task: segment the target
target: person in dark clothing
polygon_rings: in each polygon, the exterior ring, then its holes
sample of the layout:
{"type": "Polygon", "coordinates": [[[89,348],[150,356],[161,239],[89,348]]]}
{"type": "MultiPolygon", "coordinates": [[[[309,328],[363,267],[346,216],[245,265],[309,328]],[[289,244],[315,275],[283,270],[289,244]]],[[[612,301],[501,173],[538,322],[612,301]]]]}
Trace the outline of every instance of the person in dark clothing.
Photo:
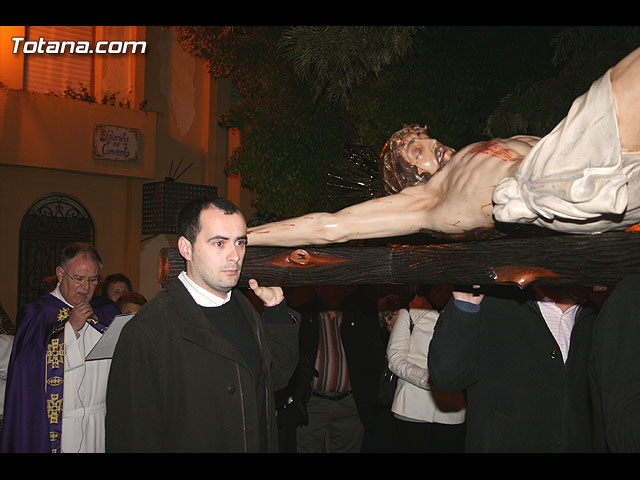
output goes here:
{"type": "MultiPolygon", "coordinates": [[[[361,452],[366,453],[399,453],[400,451],[391,405],[393,401],[393,394],[388,398],[382,398],[379,390],[375,403],[374,418],[365,427],[361,452]]],[[[374,343],[375,362],[372,366],[375,370],[377,378],[381,381],[389,381],[381,378],[385,371],[385,367],[388,365],[387,350],[390,335],[401,308],[407,308],[408,302],[405,298],[397,294],[390,294],[378,299],[378,314],[379,322],[378,331],[373,339],[374,343]]]]}
{"type": "Polygon", "coordinates": [[[441,392],[467,391],[467,423],[466,452],[593,452],[594,438],[588,376],[588,365],[593,328],[597,313],[593,305],[583,299],[583,292],[565,287],[548,288],[538,287],[521,291],[514,287],[495,287],[485,295],[454,291],[453,297],[440,314],[430,346],[428,360],[432,382],[441,392]]]}
{"type": "Polygon", "coordinates": [[[281,287],[261,287],[253,278],[248,285],[265,306],[262,320],[248,299],[235,287],[239,279],[246,248],[246,223],[238,208],[222,198],[195,199],[182,208],[178,216],[178,249],[186,261],[186,270],[168,284],[167,289],[145,305],[123,328],[113,358],[107,391],[106,444],[107,452],[275,452],[278,446],[275,416],[274,391],[285,386],[297,362],[298,323],[288,308],[281,287]]]}
{"type": "Polygon", "coordinates": [[[622,452],[640,452],[640,374],[640,363],[638,359],[640,352],[640,323],[638,319],[637,296],[640,292],[640,275],[633,275],[620,281],[603,305],[597,320],[594,335],[590,378],[593,394],[594,414],[596,426],[602,434],[602,441],[599,445],[599,451],[622,452]]]}
{"type": "Polygon", "coordinates": [[[286,389],[287,408],[279,410],[278,417],[288,415],[288,421],[283,421],[290,435],[292,427],[296,433],[295,451],[289,444],[289,451],[306,452],[360,452],[364,428],[375,416],[378,379],[376,375],[375,362],[374,337],[378,331],[378,323],[376,307],[371,300],[367,299],[354,287],[319,286],[315,288],[315,299],[297,308],[301,316],[299,339],[299,363],[286,389]]]}

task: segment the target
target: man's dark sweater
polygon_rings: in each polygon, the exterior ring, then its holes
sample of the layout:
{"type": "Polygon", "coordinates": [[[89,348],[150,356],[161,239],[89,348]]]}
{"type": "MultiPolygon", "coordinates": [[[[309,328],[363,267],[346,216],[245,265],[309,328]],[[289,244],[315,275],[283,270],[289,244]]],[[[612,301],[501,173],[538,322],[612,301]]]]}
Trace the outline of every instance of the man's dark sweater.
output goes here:
{"type": "MultiPolygon", "coordinates": [[[[261,428],[260,435],[260,451],[266,451],[266,444],[267,432],[265,377],[258,339],[243,315],[233,294],[229,302],[217,307],[200,307],[206,317],[222,334],[228,342],[240,352],[252,374],[254,380],[256,399],[260,409],[259,416],[261,428]]],[[[286,299],[274,307],[266,307],[263,320],[268,323],[275,323],[284,316],[278,313],[280,309],[287,308],[286,299]]]]}

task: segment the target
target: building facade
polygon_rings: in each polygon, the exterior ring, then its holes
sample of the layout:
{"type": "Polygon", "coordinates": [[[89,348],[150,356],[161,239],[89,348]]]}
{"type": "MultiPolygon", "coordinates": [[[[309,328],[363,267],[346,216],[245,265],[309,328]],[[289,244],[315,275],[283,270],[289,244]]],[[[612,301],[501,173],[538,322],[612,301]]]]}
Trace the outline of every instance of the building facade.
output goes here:
{"type": "Polygon", "coordinates": [[[0,269],[1,274],[0,303],[14,322],[20,306],[34,297],[40,280],[55,273],[55,254],[67,241],[80,240],[92,241],[103,257],[103,276],[121,272],[130,278],[135,289],[149,299],[158,294],[158,254],[163,247],[176,247],[177,239],[174,233],[143,234],[143,186],[177,174],[179,183],[216,187],[219,195],[237,203],[249,219],[252,213],[250,193],[241,188],[239,179],[224,173],[230,154],[239,141],[238,133],[218,126],[218,117],[234,102],[230,79],[213,80],[203,62],[184,52],[170,28],[139,26],[37,27],[23,26],[0,26],[0,269]]]}

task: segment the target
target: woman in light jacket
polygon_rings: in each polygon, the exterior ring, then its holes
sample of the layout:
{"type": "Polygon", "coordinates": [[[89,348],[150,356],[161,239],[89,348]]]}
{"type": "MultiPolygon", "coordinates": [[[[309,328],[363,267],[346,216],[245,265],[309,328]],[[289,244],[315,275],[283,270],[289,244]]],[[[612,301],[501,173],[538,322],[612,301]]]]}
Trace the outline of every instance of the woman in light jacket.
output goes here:
{"type": "Polygon", "coordinates": [[[463,452],[465,431],[465,401],[462,393],[445,393],[436,391],[430,384],[427,363],[428,349],[438,315],[438,310],[413,308],[409,310],[401,309],[392,331],[387,349],[389,369],[399,377],[396,391],[392,407],[401,444],[404,452],[463,452]]]}

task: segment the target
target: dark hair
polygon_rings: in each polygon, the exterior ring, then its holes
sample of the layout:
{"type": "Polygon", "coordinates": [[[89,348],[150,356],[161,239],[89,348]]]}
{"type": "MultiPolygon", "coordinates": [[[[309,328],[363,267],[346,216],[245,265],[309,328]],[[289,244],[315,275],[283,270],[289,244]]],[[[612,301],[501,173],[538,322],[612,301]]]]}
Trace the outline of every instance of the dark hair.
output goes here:
{"type": "Polygon", "coordinates": [[[408,136],[415,135],[427,131],[427,126],[423,127],[417,124],[411,124],[403,128],[392,135],[383,148],[380,159],[380,168],[385,192],[388,194],[395,194],[407,187],[425,183],[431,178],[432,174],[425,172],[419,175],[417,167],[407,162],[401,154],[405,146],[405,140],[408,136]]]}
{"type": "Polygon", "coordinates": [[[217,208],[228,215],[241,213],[240,209],[233,203],[221,197],[201,197],[190,201],[182,207],[178,213],[177,220],[177,233],[178,237],[183,236],[193,244],[201,229],[200,220],[200,213],[204,210],[211,207],[217,208]]]}
{"type": "Polygon", "coordinates": [[[103,296],[106,296],[108,293],[108,289],[110,285],[118,282],[122,282],[126,284],[129,291],[133,290],[131,282],[127,276],[121,273],[114,274],[108,275],[105,279],[102,284],[101,291],[103,296]]]}
{"type": "Polygon", "coordinates": [[[90,256],[99,266],[99,268],[102,268],[102,260],[97,250],[90,244],[81,242],[78,242],[67,245],[61,252],[59,264],[62,268],[65,268],[69,261],[79,255],[85,254],[90,256]]]}
{"type": "Polygon", "coordinates": [[[121,311],[125,304],[130,303],[136,304],[141,306],[147,303],[147,301],[145,297],[139,293],[135,292],[130,292],[121,296],[117,299],[116,304],[121,311]]]}
{"type": "Polygon", "coordinates": [[[48,276],[42,279],[40,283],[39,291],[39,295],[41,296],[47,293],[49,293],[55,289],[58,281],[56,275],[51,275],[53,276],[48,276]]]}
{"type": "Polygon", "coordinates": [[[420,284],[416,286],[415,290],[415,294],[425,298],[427,298],[432,288],[432,286],[430,285],[420,284]]]}
{"type": "Polygon", "coordinates": [[[400,296],[396,294],[390,294],[378,300],[378,310],[381,312],[386,312],[388,311],[393,312],[407,307],[407,302],[400,296]]]}
{"type": "Polygon", "coordinates": [[[406,301],[400,296],[396,294],[390,294],[378,300],[378,315],[379,325],[383,328],[386,324],[385,316],[390,315],[397,311],[401,309],[408,309],[408,305],[406,301]]]}

